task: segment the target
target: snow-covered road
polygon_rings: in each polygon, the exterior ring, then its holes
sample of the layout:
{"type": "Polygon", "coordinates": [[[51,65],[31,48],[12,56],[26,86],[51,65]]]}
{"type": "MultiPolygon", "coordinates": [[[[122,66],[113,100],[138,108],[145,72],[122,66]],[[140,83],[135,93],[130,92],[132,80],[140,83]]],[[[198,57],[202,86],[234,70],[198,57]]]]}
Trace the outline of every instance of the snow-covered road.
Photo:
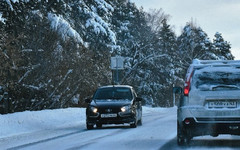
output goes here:
{"type": "Polygon", "coordinates": [[[130,128],[129,125],[119,125],[115,126],[111,125],[105,125],[100,129],[86,130],[85,123],[85,109],[81,108],[73,108],[53,110],[48,110],[33,112],[28,111],[24,112],[5,115],[0,115],[0,121],[1,125],[0,132],[0,149],[14,149],[12,150],[21,149],[37,150],[48,149],[59,150],[63,149],[74,150],[82,149],[87,150],[100,149],[113,150],[122,149],[141,150],[151,149],[155,150],[160,149],[209,149],[209,147],[213,149],[240,149],[240,139],[238,136],[222,135],[216,138],[213,138],[209,136],[194,138],[188,147],[179,147],[176,143],[176,108],[153,108],[143,107],[143,125],[136,128],[130,128]]]}

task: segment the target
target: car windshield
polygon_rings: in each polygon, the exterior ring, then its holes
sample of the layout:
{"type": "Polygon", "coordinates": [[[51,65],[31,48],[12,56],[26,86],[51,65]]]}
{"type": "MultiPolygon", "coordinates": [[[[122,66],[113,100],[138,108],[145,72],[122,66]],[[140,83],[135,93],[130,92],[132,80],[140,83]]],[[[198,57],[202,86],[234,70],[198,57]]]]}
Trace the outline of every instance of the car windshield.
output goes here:
{"type": "Polygon", "coordinates": [[[102,88],[97,90],[94,96],[94,99],[102,99],[100,100],[109,99],[115,99],[113,100],[124,99],[131,100],[132,98],[131,90],[129,88],[119,87],[110,87],[106,88],[102,88]]]}
{"type": "Polygon", "coordinates": [[[233,89],[240,89],[240,72],[238,68],[237,70],[239,71],[235,71],[229,72],[231,71],[226,72],[220,71],[196,71],[196,72],[193,78],[193,82],[196,88],[197,88],[201,90],[208,90],[233,89]]]}

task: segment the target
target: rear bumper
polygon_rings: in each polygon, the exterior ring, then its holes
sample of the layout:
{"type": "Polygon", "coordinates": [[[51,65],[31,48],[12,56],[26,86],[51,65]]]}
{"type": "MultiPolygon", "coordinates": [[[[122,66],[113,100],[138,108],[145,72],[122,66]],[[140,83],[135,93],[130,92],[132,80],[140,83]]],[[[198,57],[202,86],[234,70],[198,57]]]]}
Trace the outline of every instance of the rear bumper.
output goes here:
{"type": "Polygon", "coordinates": [[[178,109],[178,122],[183,132],[191,137],[205,135],[212,135],[225,134],[240,135],[240,118],[239,113],[240,115],[240,110],[238,109],[222,110],[209,110],[203,107],[192,108],[190,107],[183,107],[178,109]]]}
{"type": "Polygon", "coordinates": [[[239,113],[240,115],[240,109],[208,109],[204,107],[188,107],[184,106],[186,107],[179,107],[177,113],[179,114],[177,116],[179,121],[183,121],[187,118],[192,118],[198,123],[240,123],[240,118],[239,113]]]}
{"type": "MultiPolygon", "coordinates": [[[[206,121],[205,123],[201,122],[202,123],[197,122],[192,118],[187,118],[181,123],[183,127],[182,129],[186,131],[188,135],[193,136],[191,137],[205,135],[210,135],[227,134],[236,135],[240,135],[240,122],[232,123],[216,123],[212,121],[207,123],[206,121]],[[187,119],[191,121],[187,121],[187,125],[185,121],[186,120],[187,120],[187,119]]],[[[240,119],[239,117],[238,119],[240,119]]],[[[212,118],[211,120],[213,120],[212,118]]]]}

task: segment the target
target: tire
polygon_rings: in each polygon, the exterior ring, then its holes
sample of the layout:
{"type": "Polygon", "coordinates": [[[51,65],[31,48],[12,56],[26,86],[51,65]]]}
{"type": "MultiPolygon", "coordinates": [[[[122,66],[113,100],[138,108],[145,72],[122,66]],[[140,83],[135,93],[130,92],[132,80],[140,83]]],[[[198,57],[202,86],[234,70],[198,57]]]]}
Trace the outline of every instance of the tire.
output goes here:
{"type": "Polygon", "coordinates": [[[136,123],[132,123],[134,124],[130,124],[131,129],[132,128],[136,128],[137,127],[136,123]]]}
{"type": "Polygon", "coordinates": [[[180,127],[179,122],[177,125],[177,144],[180,146],[187,146],[189,143],[191,139],[187,134],[186,130],[184,130],[184,129],[180,127]]]}
{"type": "Polygon", "coordinates": [[[88,130],[89,130],[93,129],[94,125],[90,125],[87,123],[86,122],[86,126],[88,130]]]}
{"type": "Polygon", "coordinates": [[[177,142],[179,146],[185,146],[189,145],[190,139],[186,137],[180,137],[178,136],[177,138],[177,142]]]}
{"type": "Polygon", "coordinates": [[[102,128],[102,124],[100,123],[98,123],[96,124],[97,128],[102,128]]]}
{"type": "Polygon", "coordinates": [[[138,120],[137,122],[137,117],[135,115],[135,119],[134,123],[131,123],[130,126],[132,128],[136,128],[137,126],[138,120]]]}
{"type": "Polygon", "coordinates": [[[140,125],[141,127],[142,123],[142,118],[138,121],[138,125],[140,125]]]}

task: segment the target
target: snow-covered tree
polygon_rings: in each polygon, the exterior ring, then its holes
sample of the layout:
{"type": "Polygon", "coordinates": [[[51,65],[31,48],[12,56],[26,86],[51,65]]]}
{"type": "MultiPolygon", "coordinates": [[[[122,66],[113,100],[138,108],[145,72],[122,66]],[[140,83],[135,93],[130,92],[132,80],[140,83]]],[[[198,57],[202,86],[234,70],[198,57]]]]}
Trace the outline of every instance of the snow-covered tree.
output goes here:
{"type": "Polygon", "coordinates": [[[125,57],[125,69],[122,73],[122,84],[129,84],[135,87],[139,95],[145,99],[147,104],[157,106],[171,106],[171,90],[172,84],[182,80],[184,72],[193,58],[206,59],[220,59],[221,56],[225,59],[231,59],[228,42],[222,42],[220,36],[217,36],[214,47],[202,29],[191,24],[186,25],[181,35],[177,39],[175,34],[168,23],[169,15],[165,14],[161,9],[157,10],[153,10],[147,13],[142,8],[138,9],[135,4],[128,0],[62,0],[58,1],[42,0],[35,1],[23,0],[2,0],[0,6],[0,86],[5,86],[14,103],[14,111],[33,110],[74,106],[73,101],[79,100],[78,106],[84,106],[84,98],[91,95],[98,86],[111,84],[112,77],[112,73],[110,69],[110,57],[118,55],[125,57]]]}
{"type": "Polygon", "coordinates": [[[199,27],[198,27],[192,23],[188,23],[183,29],[183,30],[181,34],[177,39],[178,49],[178,55],[179,65],[182,66],[182,73],[180,76],[184,77],[185,72],[189,65],[192,61],[194,59],[217,59],[217,56],[214,54],[213,47],[212,43],[205,32],[199,27]]]}
{"type": "Polygon", "coordinates": [[[231,50],[230,52],[231,47],[230,43],[224,40],[221,34],[222,33],[216,32],[217,33],[213,36],[215,37],[213,40],[213,44],[215,49],[215,53],[218,57],[218,59],[223,60],[233,60],[234,58],[235,57],[231,54],[231,50]]]}
{"type": "Polygon", "coordinates": [[[160,100],[163,106],[171,106],[172,104],[172,99],[171,95],[173,83],[175,83],[176,78],[177,79],[175,75],[175,69],[176,64],[178,64],[176,57],[177,57],[176,50],[177,50],[176,37],[175,33],[174,33],[169,24],[167,24],[167,19],[163,19],[161,23],[161,27],[157,34],[158,36],[158,44],[159,48],[158,49],[158,53],[160,53],[167,56],[165,56],[165,57],[156,61],[156,65],[158,70],[161,70],[161,74],[158,76],[163,76],[160,78],[162,78],[161,82],[158,82],[162,84],[161,92],[162,91],[165,91],[163,92],[162,92],[162,96],[160,100]]]}

